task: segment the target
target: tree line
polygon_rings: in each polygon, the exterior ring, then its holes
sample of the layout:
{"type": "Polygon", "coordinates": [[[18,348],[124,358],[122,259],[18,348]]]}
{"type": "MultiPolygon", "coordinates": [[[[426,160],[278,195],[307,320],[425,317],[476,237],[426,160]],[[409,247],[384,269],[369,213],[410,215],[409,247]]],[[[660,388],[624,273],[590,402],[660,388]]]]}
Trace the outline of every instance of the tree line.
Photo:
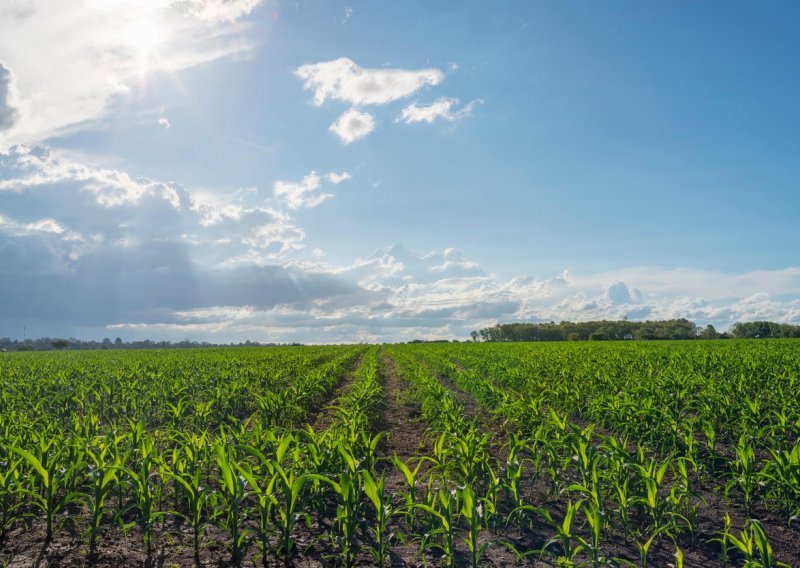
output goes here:
{"type": "Polygon", "coordinates": [[[587,341],[610,340],[679,340],[743,338],[777,338],[800,337],[800,325],[795,325],[761,321],[753,322],[736,322],[728,332],[719,333],[711,324],[701,327],[684,318],[659,321],[599,321],[577,322],[520,323],[500,324],[471,332],[472,341],[497,342],[530,341],[587,341]]]}

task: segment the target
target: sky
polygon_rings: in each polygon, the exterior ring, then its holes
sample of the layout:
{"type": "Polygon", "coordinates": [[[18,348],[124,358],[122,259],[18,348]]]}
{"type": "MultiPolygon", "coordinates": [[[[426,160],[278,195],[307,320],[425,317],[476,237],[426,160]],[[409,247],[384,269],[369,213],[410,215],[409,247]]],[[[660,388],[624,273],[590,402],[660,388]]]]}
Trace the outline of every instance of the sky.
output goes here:
{"type": "Polygon", "coordinates": [[[470,330],[508,322],[686,318],[724,330],[736,321],[765,320],[800,323],[800,34],[797,2],[596,2],[169,0],[4,0],[0,4],[0,336],[332,343],[468,338],[470,330]]]}

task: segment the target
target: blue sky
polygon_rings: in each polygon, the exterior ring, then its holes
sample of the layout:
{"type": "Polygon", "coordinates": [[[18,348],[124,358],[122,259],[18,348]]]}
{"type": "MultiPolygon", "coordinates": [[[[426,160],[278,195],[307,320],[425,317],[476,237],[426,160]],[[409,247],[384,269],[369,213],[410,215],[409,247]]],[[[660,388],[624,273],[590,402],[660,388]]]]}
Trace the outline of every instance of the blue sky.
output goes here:
{"type": "Polygon", "coordinates": [[[325,342],[457,337],[494,322],[683,317],[725,328],[735,321],[758,319],[800,322],[800,268],[797,252],[800,172],[800,40],[795,32],[800,10],[795,3],[681,2],[656,4],[576,2],[279,2],[267,0],[86,0],[67,4],[53,0],[13,0],[0,5],[0,336],[56,336],[325,342]]]}

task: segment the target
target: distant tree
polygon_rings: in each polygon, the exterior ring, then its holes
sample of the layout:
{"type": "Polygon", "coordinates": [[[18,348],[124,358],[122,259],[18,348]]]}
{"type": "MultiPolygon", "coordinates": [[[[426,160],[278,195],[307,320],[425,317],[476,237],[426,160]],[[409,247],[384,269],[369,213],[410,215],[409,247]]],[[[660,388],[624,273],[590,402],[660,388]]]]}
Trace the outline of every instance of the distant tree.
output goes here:
{"type": "Polygon", "coordinates": [[[114,342],[114,345],[118,347],[121,347],[123,344],[123,342],[121,338],[119,337],[117,337],[114,342]]]}
{"type": "Polygon", "coordinates": [[[702,339],[717,339],[721,336],[716,330],[712,324],[708,324],[705,329],[699,332],[698,338],[702,339]]]}
{"type": "MultiPolygon", "coordinates": [[[[682,318],[662,321],[608,321],[566,322],[518,323],[500,324],[475,331],[470,334],[474,341],[477,336],[481,341],[494,342],[537,341],[615,340],[637,339],[642,340],[690,340],[702,337],[720,337],[713,326],[700,330],[694,322],[682,318]]],[[[774,337],[800,337],[800,326],[787,326],[783,324],[772,324],[760,333],[769,333],[774,337]]],[[[752,337],[751,324],[737,324],[735,337],[745,336],[752,337]]]]}
{"type": "Polygon", "coordinates": [[[470,334],[471,337],[473,342],[477,342],[479,338],[479,334],[478,332],[473,330],[470,334]]]}
{"type": "Polygon", "coordinates": [[[51,341],[51,343],[52,347],[59,350],[67,348],[69,345],[69,341],[64,339],[55,339],[51,341]]]}

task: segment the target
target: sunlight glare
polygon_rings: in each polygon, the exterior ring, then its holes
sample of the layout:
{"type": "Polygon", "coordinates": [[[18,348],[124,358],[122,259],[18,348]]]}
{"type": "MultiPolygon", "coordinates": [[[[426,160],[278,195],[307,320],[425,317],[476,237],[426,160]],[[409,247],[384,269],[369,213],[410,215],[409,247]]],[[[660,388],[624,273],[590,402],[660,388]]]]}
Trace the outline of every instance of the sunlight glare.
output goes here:
{"type": "Polygon", "coordinates": [[[153,19],[143,19],[132,23],[128,28],[125,35],[126,43],[136,49],[140,55],[144,55],[148,54],[157,48],[163,42],[163,34],[161,29],[153,19]]]}

